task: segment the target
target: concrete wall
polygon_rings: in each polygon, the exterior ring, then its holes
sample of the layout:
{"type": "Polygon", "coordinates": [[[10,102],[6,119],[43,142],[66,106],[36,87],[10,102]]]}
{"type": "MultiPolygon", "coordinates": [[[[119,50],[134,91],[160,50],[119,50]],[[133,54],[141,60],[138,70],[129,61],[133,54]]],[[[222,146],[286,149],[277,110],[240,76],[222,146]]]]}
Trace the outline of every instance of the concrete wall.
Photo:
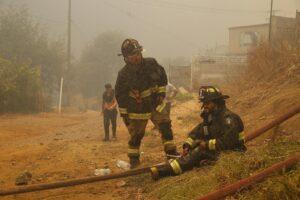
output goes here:
{"type": "Polygon", "coordinates": [[[296,23],[296,19],[294,18],[290,18],[277,16],[273,16],[272,19],[271,39],[273,41],[286,41],[290,43],[293,43],[295,40],[296,23]]]}
{"type": "Polygon", "coordinates": [[[239,75],[246,65],[246,56],[200,56],[193,59],[192,64],[192,84],[194,89],[199,88],[199,85],[217,85],[215,86],[221,85],[233,78],[239,75]]]}

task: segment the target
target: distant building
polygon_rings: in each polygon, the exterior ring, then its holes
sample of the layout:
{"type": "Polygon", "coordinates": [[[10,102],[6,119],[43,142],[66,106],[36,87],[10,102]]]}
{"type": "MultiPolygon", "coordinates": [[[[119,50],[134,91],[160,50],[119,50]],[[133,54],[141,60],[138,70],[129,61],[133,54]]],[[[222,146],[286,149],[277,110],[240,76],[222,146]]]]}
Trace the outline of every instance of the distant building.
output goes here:
{"type": "Polygon", "coordinates": [[[239,75],[240,71],[244,69],[246,62],[246,56],[240,55],[242,56],[233,55],[235,56],[229,55],[198,55],[193,57],[191,64],[191,88],[196,89],[201,85],[216,85],[216,86],[224,84],[227,81],[239,75]]]}
{"type": "Polygon", "coordinates": [[[260,41],[268,40],[269,24],[257,24],[259,25],[240,26],[234,27],[230,27],[229,30],[229,53],[237,55],[246,54],[251,47],[256,46],[259,42],[260,41]]]}
{"type": "MultiPolygon", "coordinates": [[[[245,26],[229,27],[229,54],[234,55],[241,55],[245,54],[253,47],[257,46],[261,42],[269,40],[269,23],[261,24],[245,26]]],[[[299,40],[299,24],[300,16],[299,12],[296,12],[296,18],[292,18],[277,16],[272,16],[271,39],[273,41],[285,41],[291,43],[291,44],[299,40]]]]}
{"type": "Polygon", "coordinates": [[[246,60],[246,56],[242,56],[216,55],[194,55],[191,60],[191,65],[181,65],[183,66],[170,65],[168,68],[169,81],[176,87],[184,87],[185,89],[196,90],[199,88],[199,85],[220,85],[234,77],[238,76],[240,72],[245,66],[246,60]]]}
{"type": "MultiPolygon", "coordinates": [[[[205,52],[198,55],[193,56],[190,67],[180,68],[173,68],[174,72],[173,73],[174,81],[183,77],[185,77],[185,87],[190,81],[190,88],[197,89],[201,85],[222,85],[227,81],[239,76],[240,72],[244,70],[247,65],[247,54],[250,49],[256,46],[261,42],[269,40],[269,23],[261,24],[245,26],[229,27],[229,39],[228,50],[226,46],[220,46],[216,45],[216,47],[209,49],[205,52]]],[[[272,16],[271,40],[272,42],[279,41],[284,41],[293,45],[297,44],[300,49],[300,12],[296,12],[296,18],[291,18],[276,16],[272,16]]],[[[183,86],[183,83],[179,84],[183,86]]]]}

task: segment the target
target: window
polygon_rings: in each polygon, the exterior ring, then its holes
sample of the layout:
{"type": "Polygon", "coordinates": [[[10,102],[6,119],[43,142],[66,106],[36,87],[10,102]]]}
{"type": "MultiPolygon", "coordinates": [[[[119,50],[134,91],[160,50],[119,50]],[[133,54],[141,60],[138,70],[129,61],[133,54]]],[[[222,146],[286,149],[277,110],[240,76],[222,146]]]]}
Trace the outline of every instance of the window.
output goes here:
{"type": "Polygon", "coordinates": [[[256,32],[245,32],[241,34],[240,39],[240,46],[256,46],[258,42],[259,34],[256,32]]]}

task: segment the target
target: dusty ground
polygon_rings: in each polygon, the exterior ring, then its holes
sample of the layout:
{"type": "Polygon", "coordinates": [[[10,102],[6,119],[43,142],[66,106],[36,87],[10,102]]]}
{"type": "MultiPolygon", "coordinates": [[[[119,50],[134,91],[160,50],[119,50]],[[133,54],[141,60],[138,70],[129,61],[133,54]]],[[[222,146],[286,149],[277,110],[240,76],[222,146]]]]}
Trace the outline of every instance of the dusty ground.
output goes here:
{"type": "MultiPolygon", "coordinates": [[[[72,113],[60,115],[53,113],[43,113],[35,115],[0,115],[0,190],[14,187],[16,177],[26,170],[33,174],[32,181],[28,184],[45,183],[89,176],[94,176],[94,170],[106,165],[115,173],[122,171],[115,166],[118,159],[127,160],[126,156],[128,136],[127,132],[119,118],[118,133],[118,140],[107,143],[102,142],[103,132],[101,115],[97,112],[89,111],[84,113],[72,113]]],[[[295,54],[288,49],[275,53],[273,57],[266,53],[265,49],[260,49],[252,60],[250,67],[250,74],[246,74],[232,84],[221,89],[232,97],[228,101],[229,108],[241,115],[245,125],[246,134],[282,114],[291,107],[299,105],[300,99],[300,73],[299,62],[290,56],[295,54]]],[[[48,199],[131,199],[157,199],[155,193],[159,187],[167,187],[171,183],[175,183],[176,187],[182,187],[182,184],[190,184],[189,179],[182,183],[181,176],[169,178],[169,182],[153,182],[149,175],[123,179],[113,180],[60,189],[50,190],[5,197],[0,199],[28,199],[33,200],[48,199]],[[144,185],[150,185],[153,190],[148,192],[144,189],[144,185]],[[122,187],[118,186],[121,180],[127,183],[122,187]]],[[[177,104],[173,110],[172,119],[175,140],[179,148],[187,133],[199,120],[199,108],[196,99],[182,104],[177,104]]],[[[299,114],[281,125],[247,144],[249,150],[254,149],[264,143],[270,143],[278,137],[284,137],[290,141],[300,141],[300,116],[299,114]]],[[[146,136],[143,141],[141,149],[144,152],[141,157],[142,164],[146,166],[164,161],[164,157],[160,138],[157,134],[149,132],[149,127],[146,136]]],[[[188,173],[192,176],[193,172],[187,172],[185,177],[190,178],[188,173]]],[[[209,192],[216,188],[209,188],[209,192]]],[[[249,190],[250,198],[253,196],[249,190]]],[[[201,182],[197,183],[202,186],[201,182]]]]}
{"type": "MultiPolygon", "coordinates": [[[[123,170],[116,167],[116,161],[119,159],[127,161],[127,147],[128,133],[120,119],[118,124],[117,141],[106,142],[102,142],[103,133],[102,122],[102,117],[99,112],[89,111],[85,113],[69,114],[60,115],[53,113],[45,113],[33,115],[5,115],[0,117],[0,189],[14,187],[16,177],[27,169],[33,176],[30,184],[51,182],[65,179],[92,176],[96,168],[102,168],[107,164],[114,174],[123,170]]],[[[139,188],[131,184],[132,179],[128,180],[125,179],[126,185],[122,187],[117,186],[121,179],[61,189],[38,192],[6,197],[2,199],[111,199],[136,199],[139,195],[139,188]]],[[[155,132],[149,131],[153,125],[149,123],[149,127],[143,142],[142,151],[144,152],[141,158],[144,166],[158,163],[164,161],[161,142],[159,135],[155,132]]],[[[181,114],[193,112],[197,112],[198,106],[193,102],[189,102],[174,111],[172,117],[174,122],[175,138],[178,141],[185,137],[185,133],[193,126],[185,126],[185,129],[180,128],[184,122],[178,115],[179,111],[181,114]]]]}
{"type": "MultiPolygon", "coordinates": [[[[89,176],[94,176],[94,170],[108,165],[114,173],[123,171],[115,166],[118,159],[127,161],[127,146],[128,134],[122,122],[118,118],[118,140],[106,143],[102,142],[103,133],[102,118],[99,112],[88,111],[84,113],[73,113],[60,115],[53,113],[43,113],[35,115],[8,115],[0,116],[0,189],[14,187],[16,177],[26,170],[32,173],[32,180],[29,184],[52,182],[72,178],[79,178],[89,176]]],[[[289,89],[281,88],[277,90],[264,90],[258,91],[253,87],[253,93],[248,91],[238,96],[231,94],[230,88],[224,90],[229,94],[234,98],[229,99],[229,107],[241,114],[246,126],[246,132],[252,130],[273,119],[290,107],[296,105],[300,101],[298,86],[289,89]]],[[[149,174],[143,182],[138,178],[132,178],[113,180],[60,189],[50,190],[5,197],[0,199],[109,199],[143,199],[143,186],[139,183],[152,184],[149,174]],[[118,186],[121,180],[126,182],[125,186],[118,186]]],[[[176,142],[179,147],[187,134],[200,118],[198,114],[199,106],[196,100],[175,105],[172,113],[173,127],[176,142]]],[[[160,138],[158,134],[150,131],[151,122],[142,144],[141,150],[145,153],[141,156],[143,167],[164,161],[164,157],[160,138]]],[[[299,116],[293,118],[283,125],[276,134],[284,134],[288,132],[299,132],[299,116]]],[[[259,140],[248,145],[249,148],[255,148],[259,140]]],[[[299,137],[291,139],[299,140],[299,137]]]]}

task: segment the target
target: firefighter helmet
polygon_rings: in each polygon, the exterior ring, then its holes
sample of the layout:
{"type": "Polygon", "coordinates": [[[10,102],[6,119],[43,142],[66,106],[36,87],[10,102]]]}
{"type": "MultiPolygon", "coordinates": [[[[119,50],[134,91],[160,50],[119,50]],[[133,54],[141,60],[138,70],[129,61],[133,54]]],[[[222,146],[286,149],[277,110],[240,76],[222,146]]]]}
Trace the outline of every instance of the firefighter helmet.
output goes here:
{"type": "Polygon", "coordinates": [[[122,44],[121,47],[121,51],[122,53],[118,55],[124,55],[122,56],[126,57],[130,55],[132,55],[138,52],[142,52],[143,48],[138,42],[137,40],[133,39],[125,39],[122,44]]]}
{"type": "Polygon", "coordinates": [[[201,86],[199,90],[199,98],[200,102],[207,102],[218,99],[226,99],[230,97],[227,95],[223,95],[218,88],[211,86],[201,86]]]}

